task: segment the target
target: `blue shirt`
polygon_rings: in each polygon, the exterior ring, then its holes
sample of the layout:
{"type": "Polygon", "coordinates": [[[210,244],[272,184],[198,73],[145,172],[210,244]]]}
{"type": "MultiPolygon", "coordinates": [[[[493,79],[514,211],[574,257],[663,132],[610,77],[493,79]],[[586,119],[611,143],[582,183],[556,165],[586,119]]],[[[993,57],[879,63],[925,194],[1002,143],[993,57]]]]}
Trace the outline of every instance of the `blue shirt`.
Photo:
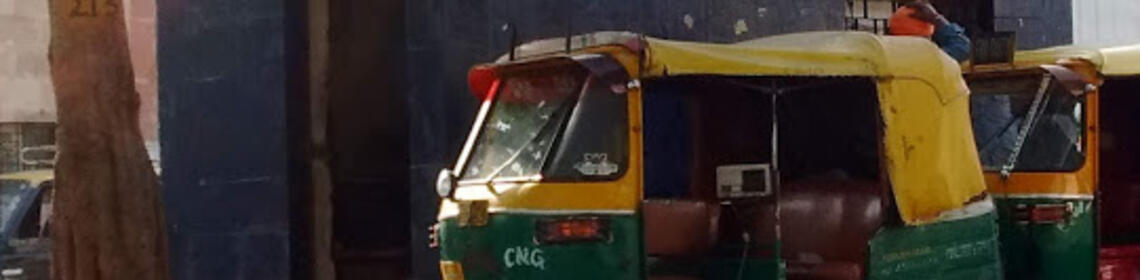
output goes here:
{"type": "Polygon", "coordinates": [[[959,62],[969,59],[970,53],[971,43],[964,33],[964,28],[956,24],[942,20],[937,23],[932,39],[940,48],[950,56],[959,62]]]}

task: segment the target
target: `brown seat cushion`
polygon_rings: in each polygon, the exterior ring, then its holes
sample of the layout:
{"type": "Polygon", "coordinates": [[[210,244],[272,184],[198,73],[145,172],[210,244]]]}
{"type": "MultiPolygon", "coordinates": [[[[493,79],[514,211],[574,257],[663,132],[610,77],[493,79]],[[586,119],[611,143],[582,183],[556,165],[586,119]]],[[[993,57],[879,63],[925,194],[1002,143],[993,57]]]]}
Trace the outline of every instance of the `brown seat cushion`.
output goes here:
{"type": "MultiPolygon", "coordinates": [[[[857,270],[861,275],[868,253],[868,243],[883,223],[882,189],[879,183],[871,181],[808,181],[806,182],[791,182],[782,186],[780,200],[781,252],[785,261],[814,265],[813,275],[821,273],[827,274],[846,275],[857,270]]],[[[830,279],[848,279],[846,278],[826,278],[830,279]]]]}
{"type": "Polygon", "coordinates": [[[719,205],[697,201],[675,200],[645,200],[642,206],[646,252],[650,256],[694,256],[704,254],[714,244],[717,234],[719,215],[719,205]]]}

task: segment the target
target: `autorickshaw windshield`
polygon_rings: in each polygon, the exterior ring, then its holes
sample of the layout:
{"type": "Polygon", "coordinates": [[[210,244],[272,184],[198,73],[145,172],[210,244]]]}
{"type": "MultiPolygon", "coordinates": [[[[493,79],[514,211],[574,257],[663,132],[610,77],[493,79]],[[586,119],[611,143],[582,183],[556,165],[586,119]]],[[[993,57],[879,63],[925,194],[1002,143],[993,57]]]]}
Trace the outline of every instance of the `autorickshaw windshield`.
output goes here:
{"type": "Polygon", "coordinates": [[[1061,171],[1072,171],[1081,167],[1085,157],[1085,150],[1082,143],[1084,116],[1084,98],[1072,94],[1051,78],[1040,74],[1030,74],[1016,77],[984,78],[970,79],[969,83],[973,93],[971,97],[971,113],[976,142],[983,168],[988,171],[1061,171]]]}
{"type": "Polygon", "coordinates": [[[469,160],[461,177],[463,181],[512,180],[581,181],[613,180],[620,176],[626,168],[628,139],[627,130],[627,104],[624,85],[607,84],[579,65],[558,65],[541,69],[531,69],[521,73],[509,73],[503,78],[497,91],[492,97],[493,103],[480,128],[469,160]]]}

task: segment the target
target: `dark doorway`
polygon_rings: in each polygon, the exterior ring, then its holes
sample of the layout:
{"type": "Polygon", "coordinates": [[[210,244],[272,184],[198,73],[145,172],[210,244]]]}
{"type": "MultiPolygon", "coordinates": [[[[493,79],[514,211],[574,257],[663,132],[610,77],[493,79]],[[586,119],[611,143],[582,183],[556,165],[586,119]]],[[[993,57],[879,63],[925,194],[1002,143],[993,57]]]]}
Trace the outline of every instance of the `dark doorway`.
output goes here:
{"type": "Polygon", "coordinates": [[[323,224],[331,227],[331,240],[326,240],[337,279],[401,279],[409,276],[410,258],[410,233],[408,179],[407,112],[401,86],[404,80],[404,1],[327,1],[328,8],[326,93],[327,123],[327,151],[316,151],[327,156],[331,202],[331,220],[323,224]]]}

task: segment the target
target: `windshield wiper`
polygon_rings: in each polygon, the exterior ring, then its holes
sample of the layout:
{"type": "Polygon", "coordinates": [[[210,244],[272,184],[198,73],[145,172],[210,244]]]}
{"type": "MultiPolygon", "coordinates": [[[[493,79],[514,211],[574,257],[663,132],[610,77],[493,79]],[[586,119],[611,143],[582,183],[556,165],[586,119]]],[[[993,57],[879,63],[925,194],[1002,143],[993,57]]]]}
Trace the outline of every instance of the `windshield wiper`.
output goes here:
{"type": "Polygon", "coordinates": [[[552,120],[543,125],[543,126],[535,135],[522,145],[505,161],[499,166],[492,170],[492,173],[486,178],[486,186],[494,193],[496,192],[493,187],[494,182],[504,170],[512,164],[532,145],[538,142],[538,139],[541,139],[545,132],[555,123],[561,123],[561,121],[552,120]]]}
{"type": "Polygon", "coordinates": [[[505,161],[499,166],[494,169],[490,175],[487,180],[487,184],[491,184],[504,170],[522,155],[524,151],[536,142],[536,140],[540,139],[543,134],[542,132],[553,122],[549,122],[541,128],[539,132],[521,146],[505,161]]]}
{"type": "Polygon", "coordinates": [[[1026,114],[1025,123],[1020,129],[1012,152],[1004,165],[1002,166],[1000,171],[1002,178],[1008,178],[1015,168],[1021,151],[1024,145],[1028,135],[1036,122],[1040,105],[1047,96],[1046,93],[1052,80],[1051,76],[1046,74],[1043,78],[1041,84],[1029,109],[1026,114]]]}

